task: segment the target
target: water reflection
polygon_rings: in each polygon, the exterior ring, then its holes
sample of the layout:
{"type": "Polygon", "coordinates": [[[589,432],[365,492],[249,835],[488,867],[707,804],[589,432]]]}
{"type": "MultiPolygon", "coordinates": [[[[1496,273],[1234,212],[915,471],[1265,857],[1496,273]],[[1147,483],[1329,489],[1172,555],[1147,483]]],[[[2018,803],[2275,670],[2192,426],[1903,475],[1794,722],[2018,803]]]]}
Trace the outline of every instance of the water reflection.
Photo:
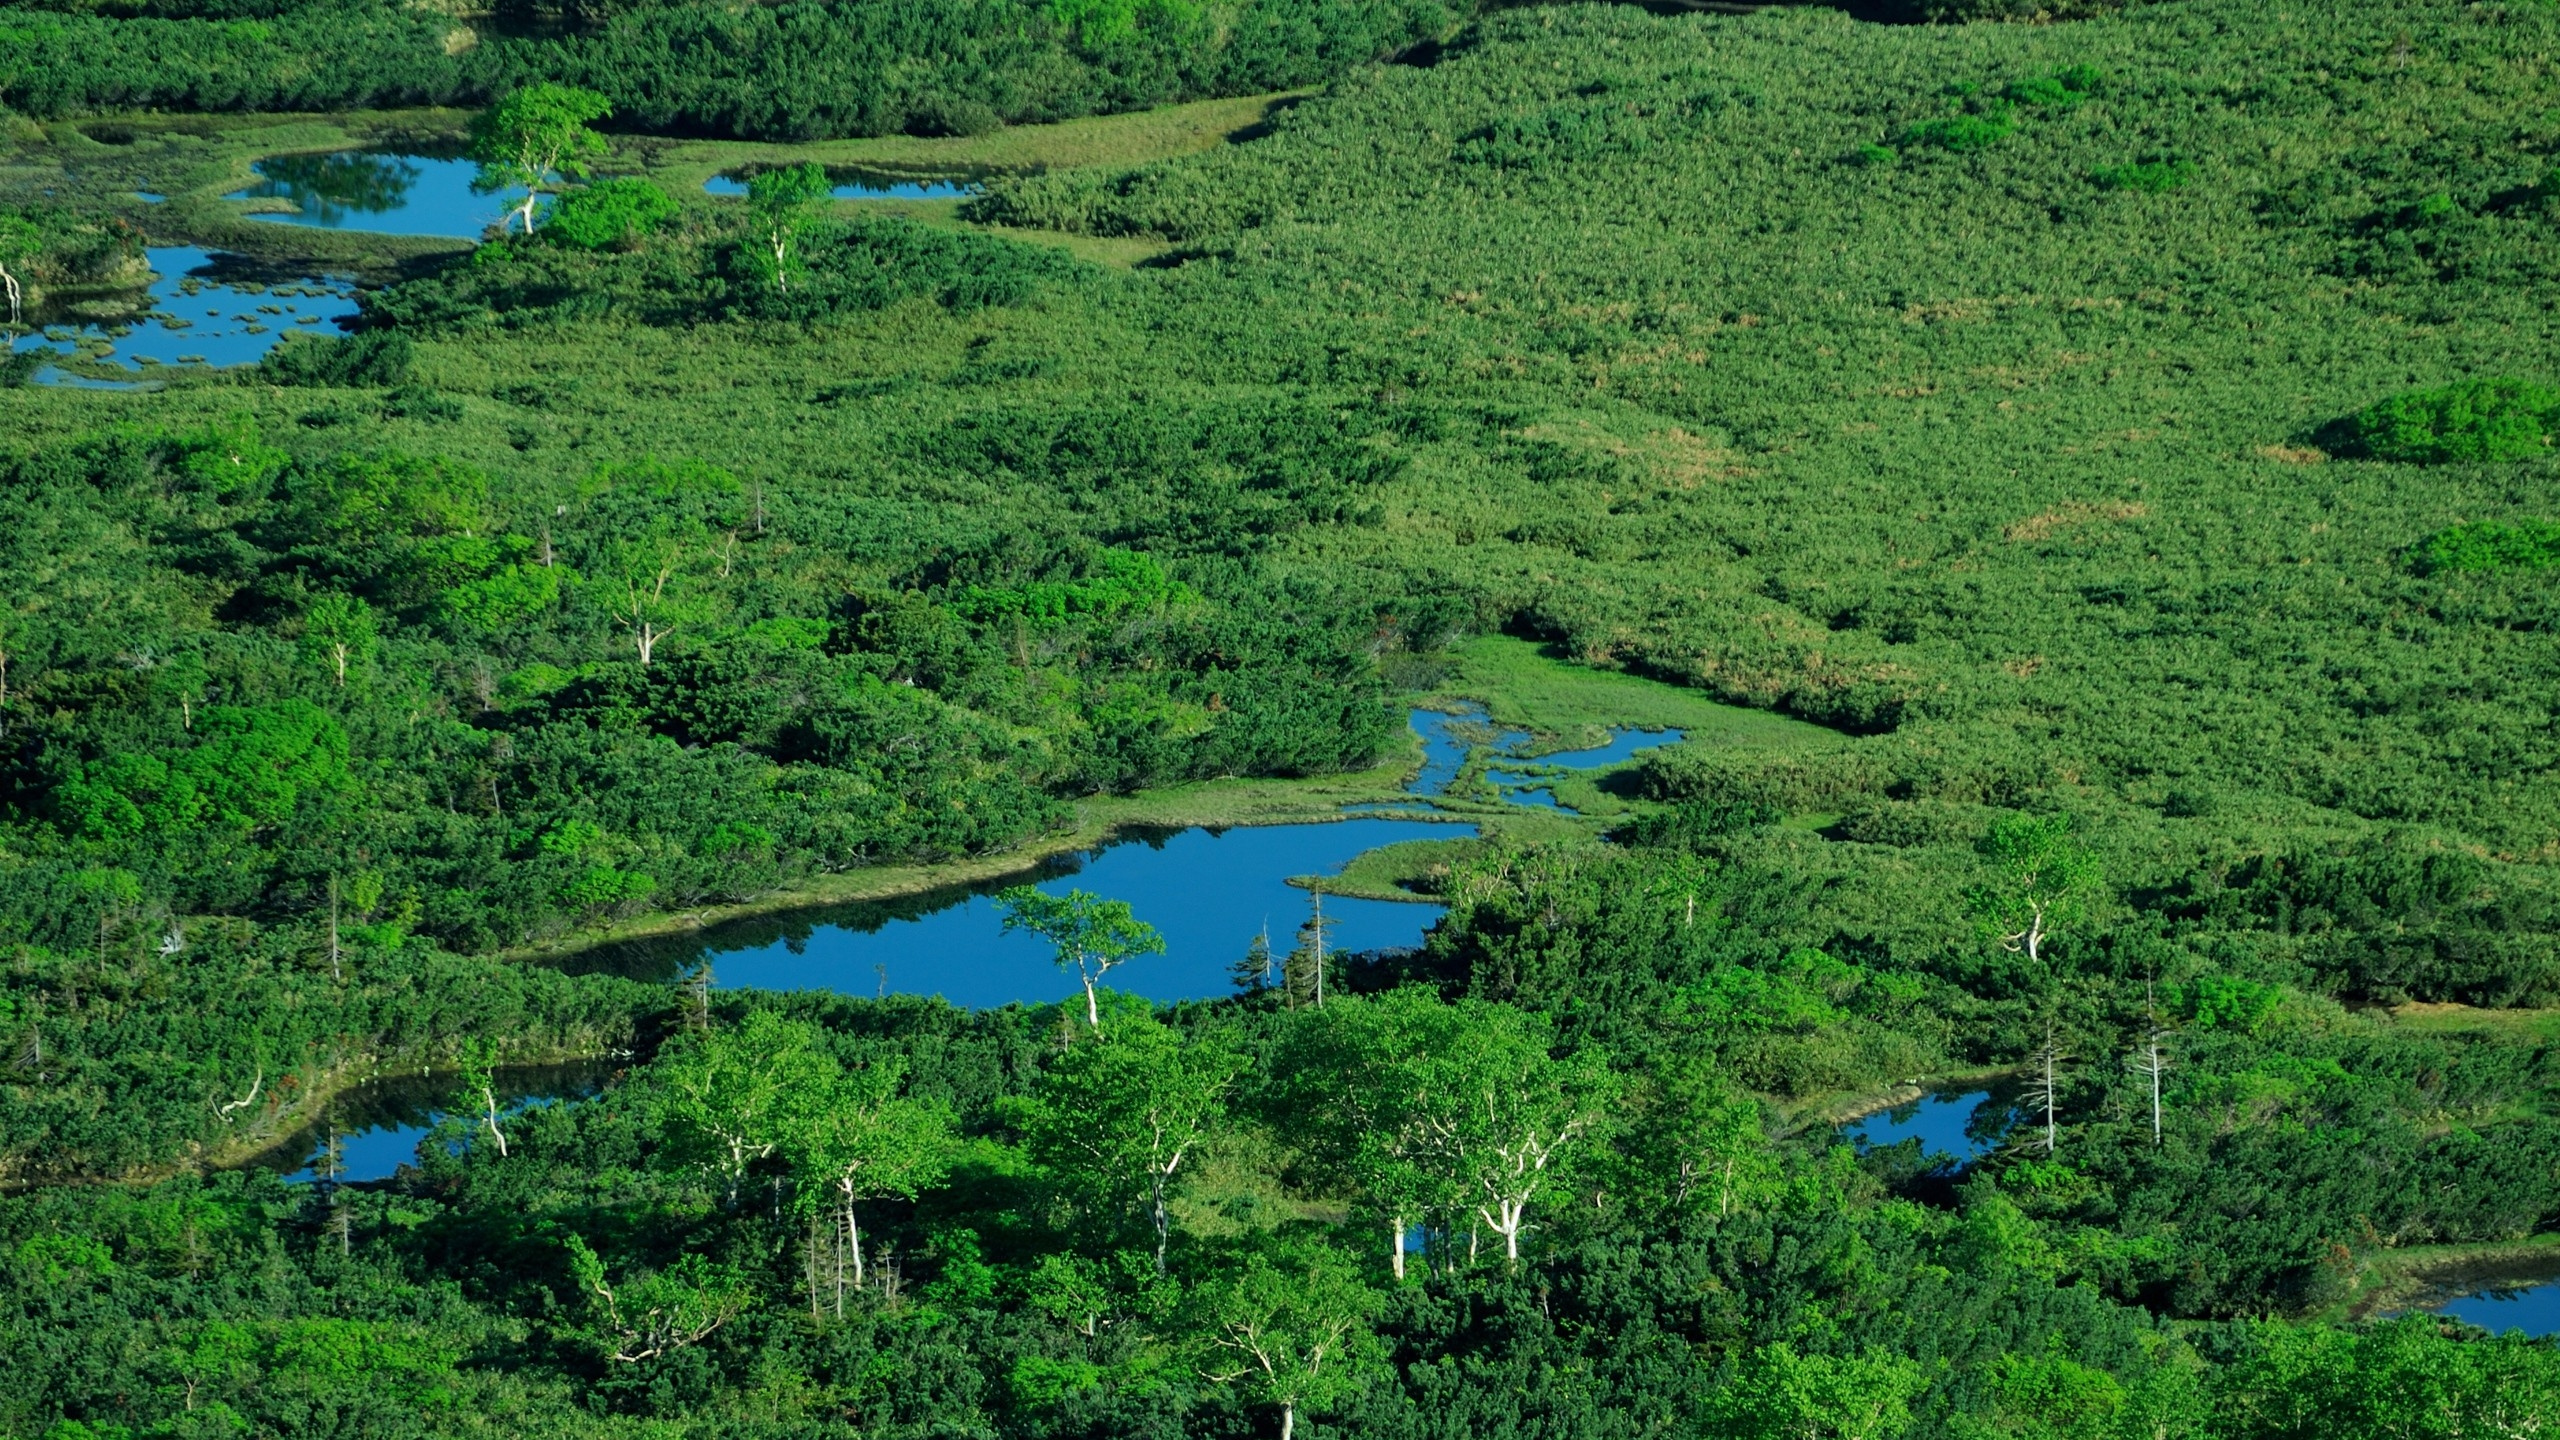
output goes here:
{"type": "Polygon", "coordinates": [[[1959,1168],[1991,1152],[2007,1122],[2007,1108],[1991,1106],[1989,1090],[1937,1092],[1842,1124],[1838,1132],[1862,1151],[1917,1140],[1923,1161],[1940,1156],[1954,1161],[1959,1168]]]}
{"type": "MultiPolygon", "coordinates": [[[[979,187],[973,177],[962,175],[934,177],[908,177],[889,172],[854,171],[830,169],[830,178],[851,177],[832,187],[832,197],[844,200],[925,200],[960,198],[976,193],[979,187]]],[[[703,186],[706,193],[717,196],[744,196],[749,192],[745,178],[724,174],[711,177],[703,186]]]]}
{"type": "MultiPolygon", "coordinates": [[[[1057,1002],[1078,990],[1076,979],[1058,969],[1045,942],[1003,930],[991,894],[1026,879],[1055,894],[1077,887],[1127,902],[1166,937],[1167,954],[1137,959],[1106,977],[1108,986],[1162,1003],[1232,994],[1231,969],[1266,930],[1275,951],[1286,952],[1311,913],[1310,892],[1285,883],[1292,876],[1331,874],[1368,849],[1405,840],[1472,836],[1475,827],[1417,820],[1354,819],[1328,823],[1155,831],[1129,835],[1097,850],[1058,857],[1031,874],[893,900],[738,921],[674,941],[632,943],[578,957],[569,964],[667,982],[707,957],[719,987],[816,988],[863,995],[935,995],[970,1008],[1057,1002]]],[[[1432,904],[1328,896],[1323,901],[1329,951],[1387,950],[1416,946],[1440,911],[1432,904]]]]}
{"type": "MultiPolygon", "coordinates": [[[[416,1161],[419,1147],[449,1111],[464,1102],[460,1078],[451,1075],[393,1077],[368,1083],[336,1097],[316,1121],[273,1147],[255,1163],[281,1172],[288,1183],[309,1183],[326,1177],[349,1183],[390,1179],[402,1165],[416,1161]]],[[[492,1075],[503,1114],[516,1115],[536,1106],[592,1096],[603,1089],[618,1068],[609,1061],[573,1065],[509,1068],[492,1075]]],[[[476,1117],[476,1108],[461,1112],[476,1117]]]]}
{"type": "Polygon", "coordinates": [[[398,235],[477,239],[522,200],[522,189],[484,194],[473,189],[479,167],[468,159],[420,154],[348,151],[323,154],[273,156],[256,162],[252,168],[262,177],[258,183],[226,197],[235,200],[280,199],[292,202],[292,211],[256,211],[247,217],[256,222],[398,235]]]}

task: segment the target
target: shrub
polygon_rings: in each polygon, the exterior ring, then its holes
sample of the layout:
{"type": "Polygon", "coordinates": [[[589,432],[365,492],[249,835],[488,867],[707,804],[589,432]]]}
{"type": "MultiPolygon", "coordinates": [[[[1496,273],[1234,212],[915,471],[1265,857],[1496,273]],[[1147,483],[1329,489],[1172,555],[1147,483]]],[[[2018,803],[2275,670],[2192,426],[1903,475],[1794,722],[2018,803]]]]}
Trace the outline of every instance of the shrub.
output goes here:
{"type": "Polygon", "coordinates": [[[680,212],[677,200],[648,179],[629,177],[606,180],[570,190],[553,209],[539,233],[553,243],[587,251],[628,250],[680,212]]]}
{"type": "Polygon", "coordinates": [[[2520,459],[2547,448],[2554,414],[2560,411],[2560,392],[2511,378],[2493,378],[2410,392],[2380,401],[2354,416],[2347,424],[2356,447],[2371,458],[2402,463],[2429,464],[2520,459]]]}
{"type": "Polygon", "coordinates": [[[2000,92],[2003,97],[2016,103],[2051,109],[2067,109],[2076,107],[2091,98],[2103,77],[2093,66],[2074,65],[2043,75],[2011,83],[2000,92]]]}
{"type": "Polygon", "coordinates": [[[2422,540],[2411,548],[2408,562],[2418,574],[2429,575],[2447,571],[2492,572],[2560,567],[2560,523],[2527,520],[2515,523],[2488,521],[2452,526],[2422,540]]]}
{"type": "Polygon", "coordinates": [[[2090,180],[2101,189],[2132,191],[2142,193],[2161,193],[2182,187],[2194,177],[2196,170],[2191,162],[2174,158],[2155,158],[2113,166],[2100,167],[2090,172],[2090,180]]]}
{"type": "Polygon", "coordinates": [[[340,338],[316,337],[297,338],[269,353],[259,364],[260,377],[273,384],[310,387],[390,387],[402,384],[408,377],[415,346],[406,334],[380,329],[340,338]]]}
{"type": "Polygon", "coordinates": [[[2002,108],[1982,113],[1971,113],[1937,118],[1916,123],[1904,132],[1897,143],[1906,148],[1933,148],[1961,154],[1983,151],[2015,132],[2017,125],[2014,111],[2002,108]]]}

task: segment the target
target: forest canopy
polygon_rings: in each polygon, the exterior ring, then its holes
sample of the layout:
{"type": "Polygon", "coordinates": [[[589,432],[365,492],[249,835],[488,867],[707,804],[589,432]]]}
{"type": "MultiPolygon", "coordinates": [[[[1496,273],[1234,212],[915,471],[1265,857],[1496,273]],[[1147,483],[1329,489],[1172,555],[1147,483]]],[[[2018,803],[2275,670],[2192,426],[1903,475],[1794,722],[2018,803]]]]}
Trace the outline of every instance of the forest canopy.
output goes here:
{"type": "MultiPolygon", "coordinates": [[[[2560,626],[2555,9],[2419,0],[2296,12],[2244,0],[1656,15],[1632,6],[1399,7],[578,5],[465,22],[414,7],[148,2],[7,8],[0,100],[30,115],[491,101],[549,84],[590,90],[546,219],[370,273],[351,323],[236,367],[170,366],[142,391],[13,384],[0,407],[0,1433],[15,1435],[1648,1436],[2216,1440],[2519,1435],[2560,1425],[2560,1350],[2425,1308],[2497,1277],[2542,1280],[2560,1215],[2560,626]],[[1343,953],[1316,918],[1233,955],[1176,955],[1174,909],[1029,871],[1047,847],[1233,817],[1333,822],[1359,803],[1476,827],[1318,879],[1430,918],[1420,946],[1343,953]],[[886,972],[789,993],[717,981],[701,917],[862,894],[886,927],[974,888],[1054,988],[983,1010],[892,992],[886,972]],[[1156,159],[1009,169],[960,202],[839,204],[818,134],[936,133],[1321,83],[1237,137],[1156,159]],[[1436,798],[1405,792],[1420,705],[1459,735],[1533,732],[1507,793],[1476,752],[1436,798]],[[334,1126],[397,1098],[416,1148],[358,1179],[334,1126]],[[726,199],[653,133],[761,137],[726,199]],[[1635,726],[1642,754],[1587,773],[1546,760],[1635,726]],[[1234,974],[1232,992],[1147,1001],[1175,962],[1234,974]]],[[[26,212],[11,272],[105,284],[139,250],[142,202],[26,212]]],[[[840,913],[753,921],[787,952],[840,913]]]]}

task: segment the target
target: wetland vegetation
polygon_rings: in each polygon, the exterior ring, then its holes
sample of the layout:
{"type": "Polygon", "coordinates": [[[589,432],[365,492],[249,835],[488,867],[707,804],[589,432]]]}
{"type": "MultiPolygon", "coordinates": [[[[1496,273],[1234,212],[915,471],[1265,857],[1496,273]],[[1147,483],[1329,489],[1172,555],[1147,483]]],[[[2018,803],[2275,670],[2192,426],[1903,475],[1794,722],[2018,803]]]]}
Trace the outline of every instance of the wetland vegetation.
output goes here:
{"type": "Polygon", "coordinates": [[[1658,15],[1633,7],[584,5],[458,17],[412,6],[52,1],[0,9],[0,263],[14,289],[0,416],[0,1436],[1406,1436],[2472,1440],[2560,1424],[2560,1353],[2453,1292],[2534,1277],[2560,1221],[2560,370],[2560,121],[2547,103],[2560,11],[2532,0],[1924,6],[1658,15]],[[970,193],[841,198],[839,185],[952,178],[970,193]]]}

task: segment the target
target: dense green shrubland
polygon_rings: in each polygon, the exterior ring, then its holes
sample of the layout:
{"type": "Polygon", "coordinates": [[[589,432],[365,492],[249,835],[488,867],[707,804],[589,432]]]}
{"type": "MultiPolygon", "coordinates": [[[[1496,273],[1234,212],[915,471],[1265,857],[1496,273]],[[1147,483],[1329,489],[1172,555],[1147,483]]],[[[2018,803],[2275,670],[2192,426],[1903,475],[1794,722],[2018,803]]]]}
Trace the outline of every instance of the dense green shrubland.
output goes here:
{"type": "Polygon", "coordinates": [[[791,139],[912,132],[974,134],[1004,124],[1051,120],[1217,95],[1255,94],[1314,83],[1443,31],[1457,16],[1435,2],[1328,5],[1269,0],[1209,12],[1193,5],[1148,6],[1119,25],[1080,21],[1069,8],[972,0],[890,7],[811,0],[741,9],[699,5],[579,6],[571,25],[498,26],[489,35],[441,13],[379,3],[227,3],[185,6],[14,8],[0,36],[0,104],[46,119],[128,109],[284,111],[479,103],[535,79],[587,86],[611,97],[620,126],[658,132],[791,139]]]}
{"type": "Polygon", "coordinates": [[[396,1184],[300,1194],[236,1176],[5,1204],[11,1425],[336,1432],[1270,1434],[1277,1392],[1210,1380],[1247,1310],[1357,1337],[1344,1393],[1303,1397],[1311,1432],[2184,1437],[2503,1433],[2553,1414],[2551,1350],[2433,1324],[2277,1323],[2361,1303],[2404,1249],[2543,1234],[2560,1143],[2539,1016],[2389,1017],[2406,1000],[2546,1007],[2560,994],[2549,404],[2553,11],[2411,0],[2332,13],[2183,0],[2082,24],[1887,30],[1820,13],[1666,19],[1591,7],[1501,14],[1417,66],[1358,71],[1253,142],[1121,173],[1057,172],[998,184],[980,218],[1177,244],[1134,273],[1075,265],[992,235],[871,220],[802,232],[804,271],[762,266],[740,207],[706,207],[597,251],[536,236],[368,297],[371,332],[282,352],[259,380],[128,396],[11,393],[2,924],[19,1057],[4,1106],[21,1174],[140,1167],[234,1135],[243,1076],[449,1053],[473,1029],[527,1037],[511,1057],[670,1041],[602,1098],[448,1130],[396,1184]],[[1038,833],[1074,795],[1223,772],[1293,774],[1359,764],[1395,733],[1387,679],[1434,685],[1453,636],[1489,628],[1830,726],[1823,740],[1702,732],[1617,781],[1640,810],[1609,843],[1493,844],[1436,881],[1451,910],[1422,952],[1347,962],[1319,1011],[1303,978],[1217,1006],[991,1013],[823,996],[675,998],[450,954],[894,857],[970,854],[1038,833]],[[2005,1143],[1961,1177],[1905,1147],[1848,1155],[1817,1108],[1953,1071],[1993,1072],[2005,1143]],[[1483,1169],[1502,1138],[1430,1098],[1496,1092],[1573,1133],[1516,1214],[1483,1169]],[[904,1177],[851,1199],[871,1268],[835,1313],[846,1156],[877,1153],[904,1177]],[[1156,1209],[1164,1158],[1110,1117],[1175,1110],[1201,1135],[1156,1209]],[[1387,1239],[1404,1221],[1428,1237],[1398,1285],[1387,1239]],[[908,1129],[863,1152],[845,1128],[893,1112],[908,1129]],[[633,1317],[693,1316],[659,1355],[633,1317]]]}

